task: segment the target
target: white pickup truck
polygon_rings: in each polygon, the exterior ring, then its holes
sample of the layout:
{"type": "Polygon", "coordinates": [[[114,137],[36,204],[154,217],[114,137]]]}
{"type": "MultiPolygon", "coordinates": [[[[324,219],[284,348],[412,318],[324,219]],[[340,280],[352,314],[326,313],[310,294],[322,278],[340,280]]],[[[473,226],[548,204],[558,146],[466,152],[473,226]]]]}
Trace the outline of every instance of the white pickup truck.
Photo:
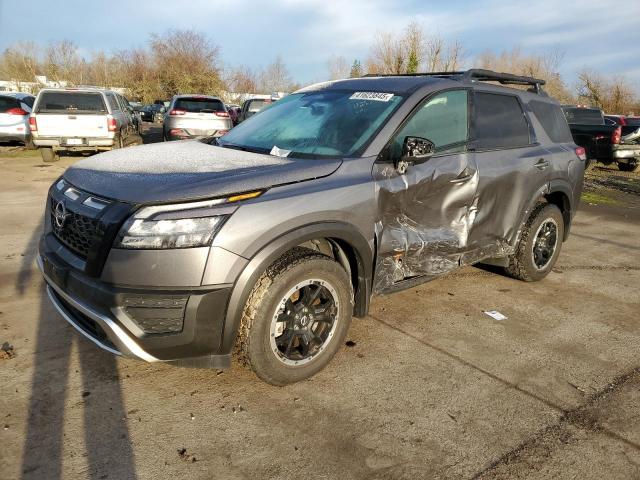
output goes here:
{"type": "Polygon", "coordinates": [[[34,145],[40,149],[44,162],[53,162],[59,159],[59,152],[64,151],[97,152],[123,147],[132,135],[139,135],[139,125],[131,107],[126,99],[117,93],[109,90],[93,89],[43,89],[38,93],[29,121],[34,145]]]}

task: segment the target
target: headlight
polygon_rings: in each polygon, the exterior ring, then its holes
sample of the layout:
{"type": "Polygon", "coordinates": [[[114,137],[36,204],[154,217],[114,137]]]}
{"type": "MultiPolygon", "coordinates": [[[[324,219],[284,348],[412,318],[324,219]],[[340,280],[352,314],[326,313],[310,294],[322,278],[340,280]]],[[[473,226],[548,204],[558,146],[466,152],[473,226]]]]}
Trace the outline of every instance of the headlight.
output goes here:
{"type": "Polygon", "coordinates": [[[173,249],[208,246],[229,215],[216,215],[215,207],[254,198],[260,195],[264,191],[254,191],[225,198],[179,204],[144,207],[138,211],[129,219],[125,222],[117,236],[114,247],[125,249],[173,249]]]}
{"type": "Polygon", "coordinates": [[[210,217],[175,219],[150,220],[131,218],[122,228],[118,236],[115,247],[130,249],[171,249],[206,246],[210,245],[212,239],[227,216],[214,216],[210,217]]]}

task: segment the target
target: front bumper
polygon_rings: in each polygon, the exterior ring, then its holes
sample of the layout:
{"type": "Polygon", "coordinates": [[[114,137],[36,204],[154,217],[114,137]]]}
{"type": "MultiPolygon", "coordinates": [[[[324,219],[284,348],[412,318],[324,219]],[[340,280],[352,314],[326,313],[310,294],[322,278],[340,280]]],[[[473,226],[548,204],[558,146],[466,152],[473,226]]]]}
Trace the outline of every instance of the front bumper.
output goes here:
{"type": "Polygon", "coordinates": [[[218,368],[227,368],[230,364],[230,352],[220,352],[222,332],[230,290],[229,286],[193,288],[189,289],[179,288],[125,287],[108,284],[71,268],[51,251],[47,251],[46,242],[42,241],[37,262],[47,284],[47,293],[57,311],[80,333],[97,345],[113,354],[140,359],[149,362],[165,361],[187,366],[218,368]],[[141,326],[140,319],[130,315],[128,308],[134,298],[138,309],[146,304],[152,306],[157,299],[166,303],[167,298],[185,298],[181,329],[163,333],[150,333],[141,326]]]}

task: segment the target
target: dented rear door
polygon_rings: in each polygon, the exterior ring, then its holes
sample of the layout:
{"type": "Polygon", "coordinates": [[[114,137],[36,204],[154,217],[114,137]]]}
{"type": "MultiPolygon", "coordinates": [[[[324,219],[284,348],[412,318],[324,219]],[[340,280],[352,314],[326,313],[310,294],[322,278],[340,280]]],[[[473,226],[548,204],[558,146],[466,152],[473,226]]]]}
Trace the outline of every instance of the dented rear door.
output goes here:
{"type": "Polygon", "coordinates": [[[444,91],[427,98],[414,110],[383,152],[381,161],[374,164],[373,173],[377,190],[378,212],[376,231],[378,246],[374,290],[378,293],[398,288],[415,281],[427,280],[448,272],[459,266],[461,255],[468,250],[468,235],[476,213],[476,196],[478,177],[474,154],[468,151],[469,127],[469,94],[467,89],[444,91]],[[431,140],[436,146],[436,153],[426,162],[410,166],[404,174],[400,174],[395,165],[401,155],[402,143],[406,136],[419,136],[431,140]]]}

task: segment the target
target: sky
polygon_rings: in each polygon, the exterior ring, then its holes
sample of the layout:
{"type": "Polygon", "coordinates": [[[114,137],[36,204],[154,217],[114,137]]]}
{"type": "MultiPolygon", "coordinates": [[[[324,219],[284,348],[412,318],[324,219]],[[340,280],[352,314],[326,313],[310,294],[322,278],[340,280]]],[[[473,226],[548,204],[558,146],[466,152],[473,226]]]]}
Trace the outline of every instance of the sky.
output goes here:
{"type": "Polygon", "coordinates": [[[33,41],[44,46],[51,41],[66,39],[73,41],[85,56],[96,50],[114,51],[146,45],[152,33],[161,33],[169,29],[193,29],[204,33],[221,48],[224,65],[265,66],[280,53],[294,79],[302,84],[325,80],[328,74],[327,62],[332,55],[343,56],[350,62],[357,58],[364,64],[377,32],[402,32],[408,23],[415,21],[422,25],[427,33],[462,42],[468,62],[485,50],[497,52],[519,46],[524,53],[542,54],[554,50],[564,53],[560,71],[571,84],[581,69],[589,68],[607,75],[624,75],[640,91],[640,45],[637,38],[640,25],[640,0],[510,0],[449,0],[445,1],[415,0],[152,0],[112,0],[99,2],[72,0],[0,0],[0,50],[17,41],[33,41]]]}

